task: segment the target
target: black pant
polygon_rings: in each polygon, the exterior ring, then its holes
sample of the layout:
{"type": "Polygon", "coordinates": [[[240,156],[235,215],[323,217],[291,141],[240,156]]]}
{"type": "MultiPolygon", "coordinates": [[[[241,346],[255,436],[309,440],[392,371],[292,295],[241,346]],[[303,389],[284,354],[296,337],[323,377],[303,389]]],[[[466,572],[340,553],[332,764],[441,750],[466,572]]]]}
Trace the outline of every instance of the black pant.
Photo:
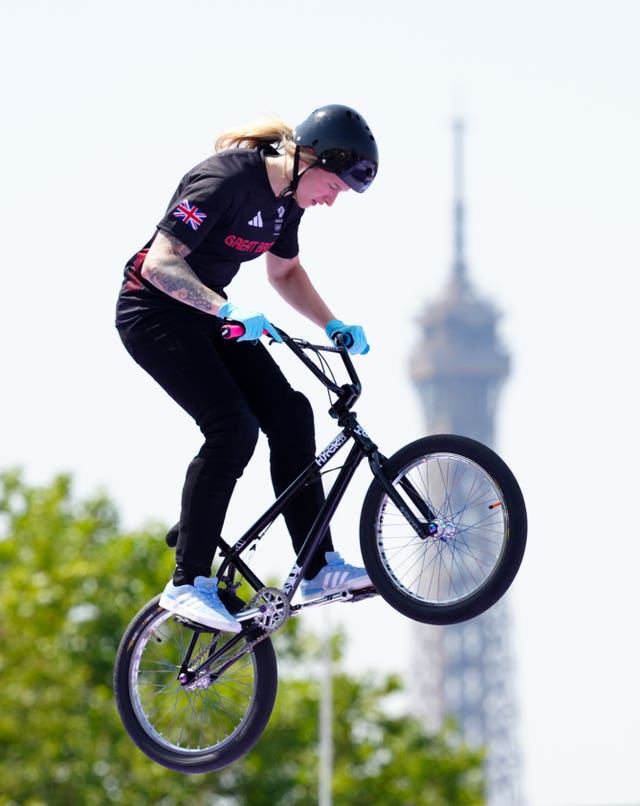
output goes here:
{"type": "MultiPolygon", "coordinates": [[[[313,460],[316,451],[313,412],[306,397],[292,388],[264,345],[222,340],[220,334],[221,322],[215,318],[187,310],[183,312],[149,312],[119,331],[123,343],[132,356],[196,422],[204,436],[205,442],[188,467],[182,494],[179,537],[176,548],[175,584],[192,583],[196,575],[209,575],[233,489],[254,451],[259,428],[267,435],[270,451],[270,470],[274,489],[277,495],[313,460]]],[[[324,500],[322,484],[319,480],[304,489],[288,505],[284,515],[294,548],[298,552],[324,500]]],[[[331,536],[327,533],[306,574],[311,579],[324,564],[324,552],[332,550],[331,536]]]]}

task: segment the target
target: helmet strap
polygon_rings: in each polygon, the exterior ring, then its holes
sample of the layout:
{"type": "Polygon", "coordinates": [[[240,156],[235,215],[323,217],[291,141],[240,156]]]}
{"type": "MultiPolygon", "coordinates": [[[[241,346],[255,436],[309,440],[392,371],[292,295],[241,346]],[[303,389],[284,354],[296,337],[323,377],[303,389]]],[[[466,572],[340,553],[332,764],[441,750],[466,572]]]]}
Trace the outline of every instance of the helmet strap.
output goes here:
{"type": "Polygon", "coordinates": [[[295,195],[297,188],[302,177],[313,165],[310,165],[298,174],[300,163],[300,146],[296,146],[292,172],[292,179],[289,185],[280,192],[278,197],[283,198],[295,195]]]}

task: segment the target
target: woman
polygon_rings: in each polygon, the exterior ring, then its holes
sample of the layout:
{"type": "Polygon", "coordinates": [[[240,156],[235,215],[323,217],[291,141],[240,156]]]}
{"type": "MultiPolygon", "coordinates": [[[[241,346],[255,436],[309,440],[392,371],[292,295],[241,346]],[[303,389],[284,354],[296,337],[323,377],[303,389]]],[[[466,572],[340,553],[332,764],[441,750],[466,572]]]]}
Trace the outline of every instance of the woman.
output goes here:
{"type": "MultiPolygon", "coordinates": [[[[217,580],[209,575],[232,492],[254,450],[259,428],[268,436],[272,482],[277,495],[313,460],[316,450],[312,409],[303,394],[293,390],[264,345],[255,342],[265,330],[279,342],[278,334],[263,313],[247,310],[227,299],[226,289],[243,262],[264,254],[269,283],[294,308],[332,336],[338,330],[352,337],[351,353],[363,353],[369,350],[363,328],[339,321],[311,283],[298,254],[298,227],[305,209],[320,204],[332,205],[339,194],[353,189],[362,193],[372,182],[379,166],[376,142],[364,119],[350,107],[331,105],[317,109],[295,130],[276,118],[248,129],[226,132],[216,141],[216,153],[184,175],[152,239],[128,262],[117,306],[116,325],[127,351],[197,423],[206,441],[187,469],[177,536],[175,572],[159,600],[166,609],[213,628],[237,632],[241,626],[218,599],[217,580]],[[243,323],[246,332],[236,343],[222,340],[220,333],[224,317],[243,323]]],[[[334,550],[328,533],[308,570],[300,589],[304,598],[370,586],[365,569],[347,565],[334,550]]],[[[320,480],[297,497],[283,514],[297,553],[324,499],[320,480]]]]}

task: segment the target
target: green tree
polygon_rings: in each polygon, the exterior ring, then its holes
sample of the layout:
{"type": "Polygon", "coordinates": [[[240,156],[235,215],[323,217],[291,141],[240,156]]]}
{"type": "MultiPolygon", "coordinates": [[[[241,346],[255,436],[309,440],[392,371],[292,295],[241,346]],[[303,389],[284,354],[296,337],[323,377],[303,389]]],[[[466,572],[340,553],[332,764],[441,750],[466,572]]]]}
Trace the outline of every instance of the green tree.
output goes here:
{"type": "MultiPolygon", "coordinates": [[[[75,502],[70,477],[61,475],[42,487],[29,487],[19,471],[0,473],[0,806],[139,804],[223,804],[231,806],[314,804],[317,796],[317,722],[319,685],[304,663],[317,656],[314,638],[301,634],[298,618],[274,636],[281,666],[281,680],[276,708],[270,725],[252,753],[233,766],[212,775],[184,776],[155,765],[135,748],[122,727],[115,708],[111,683],[114,657],[122,633],[134,612],[163,586],[171,572],[173,557],[163,543],[165,529],[159,524],[123,534],[115,507],[104,494],[75,502]]],[[[387,703],[398,691],[401,683],[394,677],[348,676],[340,666],[339,642],[336,638],[334,799],[337,806],[376,806],[482,804],[481,755],[464,748],[452,728],[434,736],[426,735],[416,722],[404,716],[391,716],[387,703]]]]}

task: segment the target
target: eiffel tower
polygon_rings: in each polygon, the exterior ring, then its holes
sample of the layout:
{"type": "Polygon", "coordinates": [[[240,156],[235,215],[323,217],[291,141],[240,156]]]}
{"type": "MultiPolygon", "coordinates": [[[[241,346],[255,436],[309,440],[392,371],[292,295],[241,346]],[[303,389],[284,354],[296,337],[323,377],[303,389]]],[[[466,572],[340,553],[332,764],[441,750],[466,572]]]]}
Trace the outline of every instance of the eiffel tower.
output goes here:
{"type": "MultiPolygon", "coordinates": [[[[469,622],[443,627],[418,624],[414,625],[411,693],[413,709],[429,729],[437,730],[447,717],[454,717],[470,746],[484,746],[487,752],[485,768],[488,806],[523,806],[520,757],[513,687],[513,658],[510,645],[510,616],[507,596],[485,613],[469,622]]],[[[422,336],[410,359],[410,375],[422,402],[429,433],[455,433],[472,437],[492,447],[498,394],[509,373],[510,360],[497,335],[498,312],[491,304],[481,299],[469,280],[465,249],[465,207],[463,197],[463,122],[454,121],[454,255],[452,271],[442,297],[425,308],[419,318],[422,336]]]]}

